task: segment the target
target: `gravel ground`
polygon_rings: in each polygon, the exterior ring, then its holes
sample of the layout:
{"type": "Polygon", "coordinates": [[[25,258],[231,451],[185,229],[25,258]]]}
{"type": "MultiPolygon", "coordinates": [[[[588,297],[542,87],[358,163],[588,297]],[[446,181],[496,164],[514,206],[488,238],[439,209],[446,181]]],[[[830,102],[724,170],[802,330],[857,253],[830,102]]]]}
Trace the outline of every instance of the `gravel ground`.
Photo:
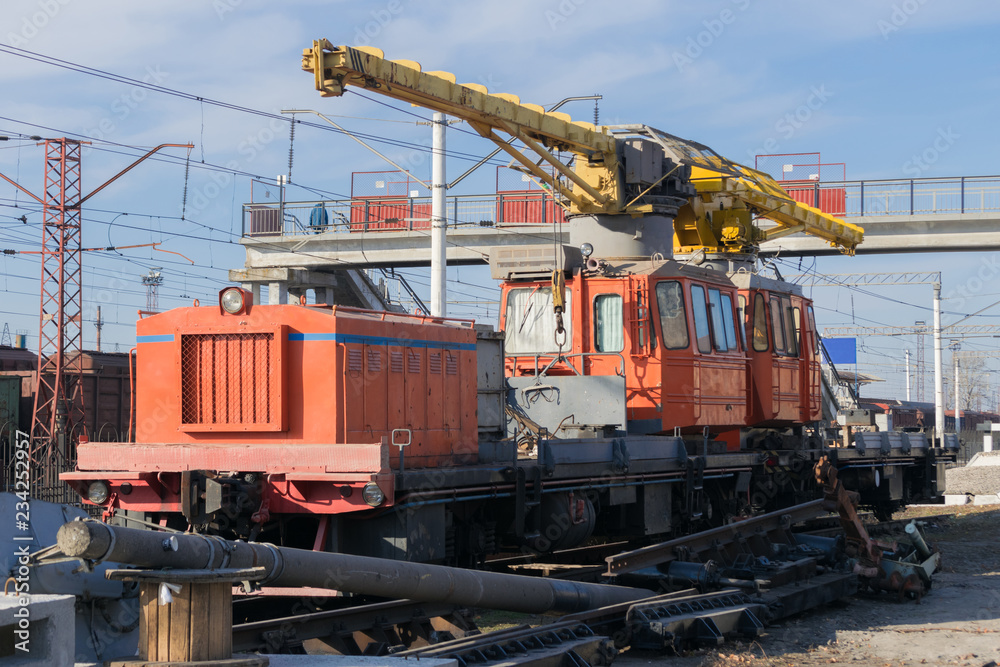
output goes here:
{"type": "Polygon", "coordinates": [[[759,667],[794,666],[809,667],[832,664],[875,665],[881,667],[960,665],[974,667],[1000,664],[1000,510],[989,507],[937,507],[913,509],[896,515],[896,519],[953,512],[949,519],[928,530],[927,538],[942,551],[943,570],[935,575],[932,590],[919,605],[913,601],[897,602],[888,596],[857,596],[807,613],[766,630],[764,637],[750,645],[729,644],[715,650],[670,657],[647,653],[626,652],[616,660],[615,666],[668,665],[683,667],[759,667]]]}

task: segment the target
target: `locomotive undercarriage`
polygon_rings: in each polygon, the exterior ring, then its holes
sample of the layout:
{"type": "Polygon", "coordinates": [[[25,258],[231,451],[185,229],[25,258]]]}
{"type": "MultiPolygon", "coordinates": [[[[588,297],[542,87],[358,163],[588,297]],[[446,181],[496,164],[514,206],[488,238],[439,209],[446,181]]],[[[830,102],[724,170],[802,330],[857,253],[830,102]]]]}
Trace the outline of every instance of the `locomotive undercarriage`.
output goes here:
{"type": "Polygon", "coordinates": [[[182,474],[182,513],[144,515],[147,522],[239,539],[269,541],[282,545],[479,568],[490,555],[501,552],[542,553],[559,551],[604,540],[624,541],[639,544],[682,535],[817,498],[819,491],[811,472],[816,461],[824,454],[836,462],[846,486],[861,493],[861,504],[883,519],[907,503],[938,494],[937,480],[951,454],[940,449],[876,456],[851,448],[767,449],[737,452],[719,451],[721,443],[660,436],[541,441],[537,458],[464,467],[395,472],[396,501],[391,506],[344,514],[268,514],[269,481],[253,473],[221,474],[203,471],[182,474]]]}

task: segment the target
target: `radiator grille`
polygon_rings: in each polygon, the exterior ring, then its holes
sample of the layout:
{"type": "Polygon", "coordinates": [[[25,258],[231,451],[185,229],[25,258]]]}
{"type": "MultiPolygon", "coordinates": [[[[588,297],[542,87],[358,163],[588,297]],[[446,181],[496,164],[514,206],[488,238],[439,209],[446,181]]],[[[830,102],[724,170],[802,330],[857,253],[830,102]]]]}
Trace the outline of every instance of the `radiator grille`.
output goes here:
{"type": "Polygon", "coordinates": [[[273,333],[245,333],[241,334],[201,334],[181,335],[181,425],[204,426],[233,424],[256,425],[267,425],[276,421],[277,397],[272,397],[271,368],[275,341],[273,333]]]}
{"type": "Polygon", "coordinates": [[[379,350],[368,348],[368,371],[371,373],[381,373],[381,354],[379,350]]]}
{"type": "Polygon", "coordinates": [[[361,349],[353,348],[348,350],[348,371],[354,373],[361,373],[363,369],[363,353],[361,349]]]}

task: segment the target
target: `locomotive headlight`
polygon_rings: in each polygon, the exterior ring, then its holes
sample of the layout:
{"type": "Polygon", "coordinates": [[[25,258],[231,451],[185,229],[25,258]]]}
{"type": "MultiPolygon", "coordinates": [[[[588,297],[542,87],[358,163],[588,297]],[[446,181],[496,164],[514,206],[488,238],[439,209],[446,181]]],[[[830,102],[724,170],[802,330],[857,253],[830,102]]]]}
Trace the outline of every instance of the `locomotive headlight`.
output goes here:
{"type": "Polygon", "coordinates": [[[583,243],[580,247],[580,251],[584,258],[588,258],[593,254],[594,250],[592,243],[583,243]]]}
{"type": "Polygon", "coordinates": [[[105,483],[101,481],[91,482],[88,488],[87,496],[90,502],[99,505],[104,503],[109,498],[109,489],[105,483]]]}
{"type": "Polygon", "coordinates": [[[228,288],[221,293],[220,300],[223,309],[228,313],[234,315],[240,313],[243,309],[245,304],[244,297],[244,292],[238,288],[228,288]]]}
{"type": "Polygon", "coordinates": [[[378,485],[373,482],[369,482],[363,489],[362,496],[366,503],[373,507],[376,507],[382,504],[385,500],[385,495],[378,485]]]}

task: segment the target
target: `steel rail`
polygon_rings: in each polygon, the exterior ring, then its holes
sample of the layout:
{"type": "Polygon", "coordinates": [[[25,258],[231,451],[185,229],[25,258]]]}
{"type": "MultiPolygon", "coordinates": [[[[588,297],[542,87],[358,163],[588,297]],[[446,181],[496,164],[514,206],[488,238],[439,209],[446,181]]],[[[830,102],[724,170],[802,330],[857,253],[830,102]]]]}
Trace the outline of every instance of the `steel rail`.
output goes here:
{"type": "Polygon", "coordinates": [[[632,572],[648,567],[653,567],[677,559],[676,550],[681,546],[690,553],[719,548],[723,545],[778,531],[787,531],[791,525],[827,513],[823,506],[824,501],[820,499],[805,503],[699,533],[652,545],[606,558],[609,576],[632,572]]]}

